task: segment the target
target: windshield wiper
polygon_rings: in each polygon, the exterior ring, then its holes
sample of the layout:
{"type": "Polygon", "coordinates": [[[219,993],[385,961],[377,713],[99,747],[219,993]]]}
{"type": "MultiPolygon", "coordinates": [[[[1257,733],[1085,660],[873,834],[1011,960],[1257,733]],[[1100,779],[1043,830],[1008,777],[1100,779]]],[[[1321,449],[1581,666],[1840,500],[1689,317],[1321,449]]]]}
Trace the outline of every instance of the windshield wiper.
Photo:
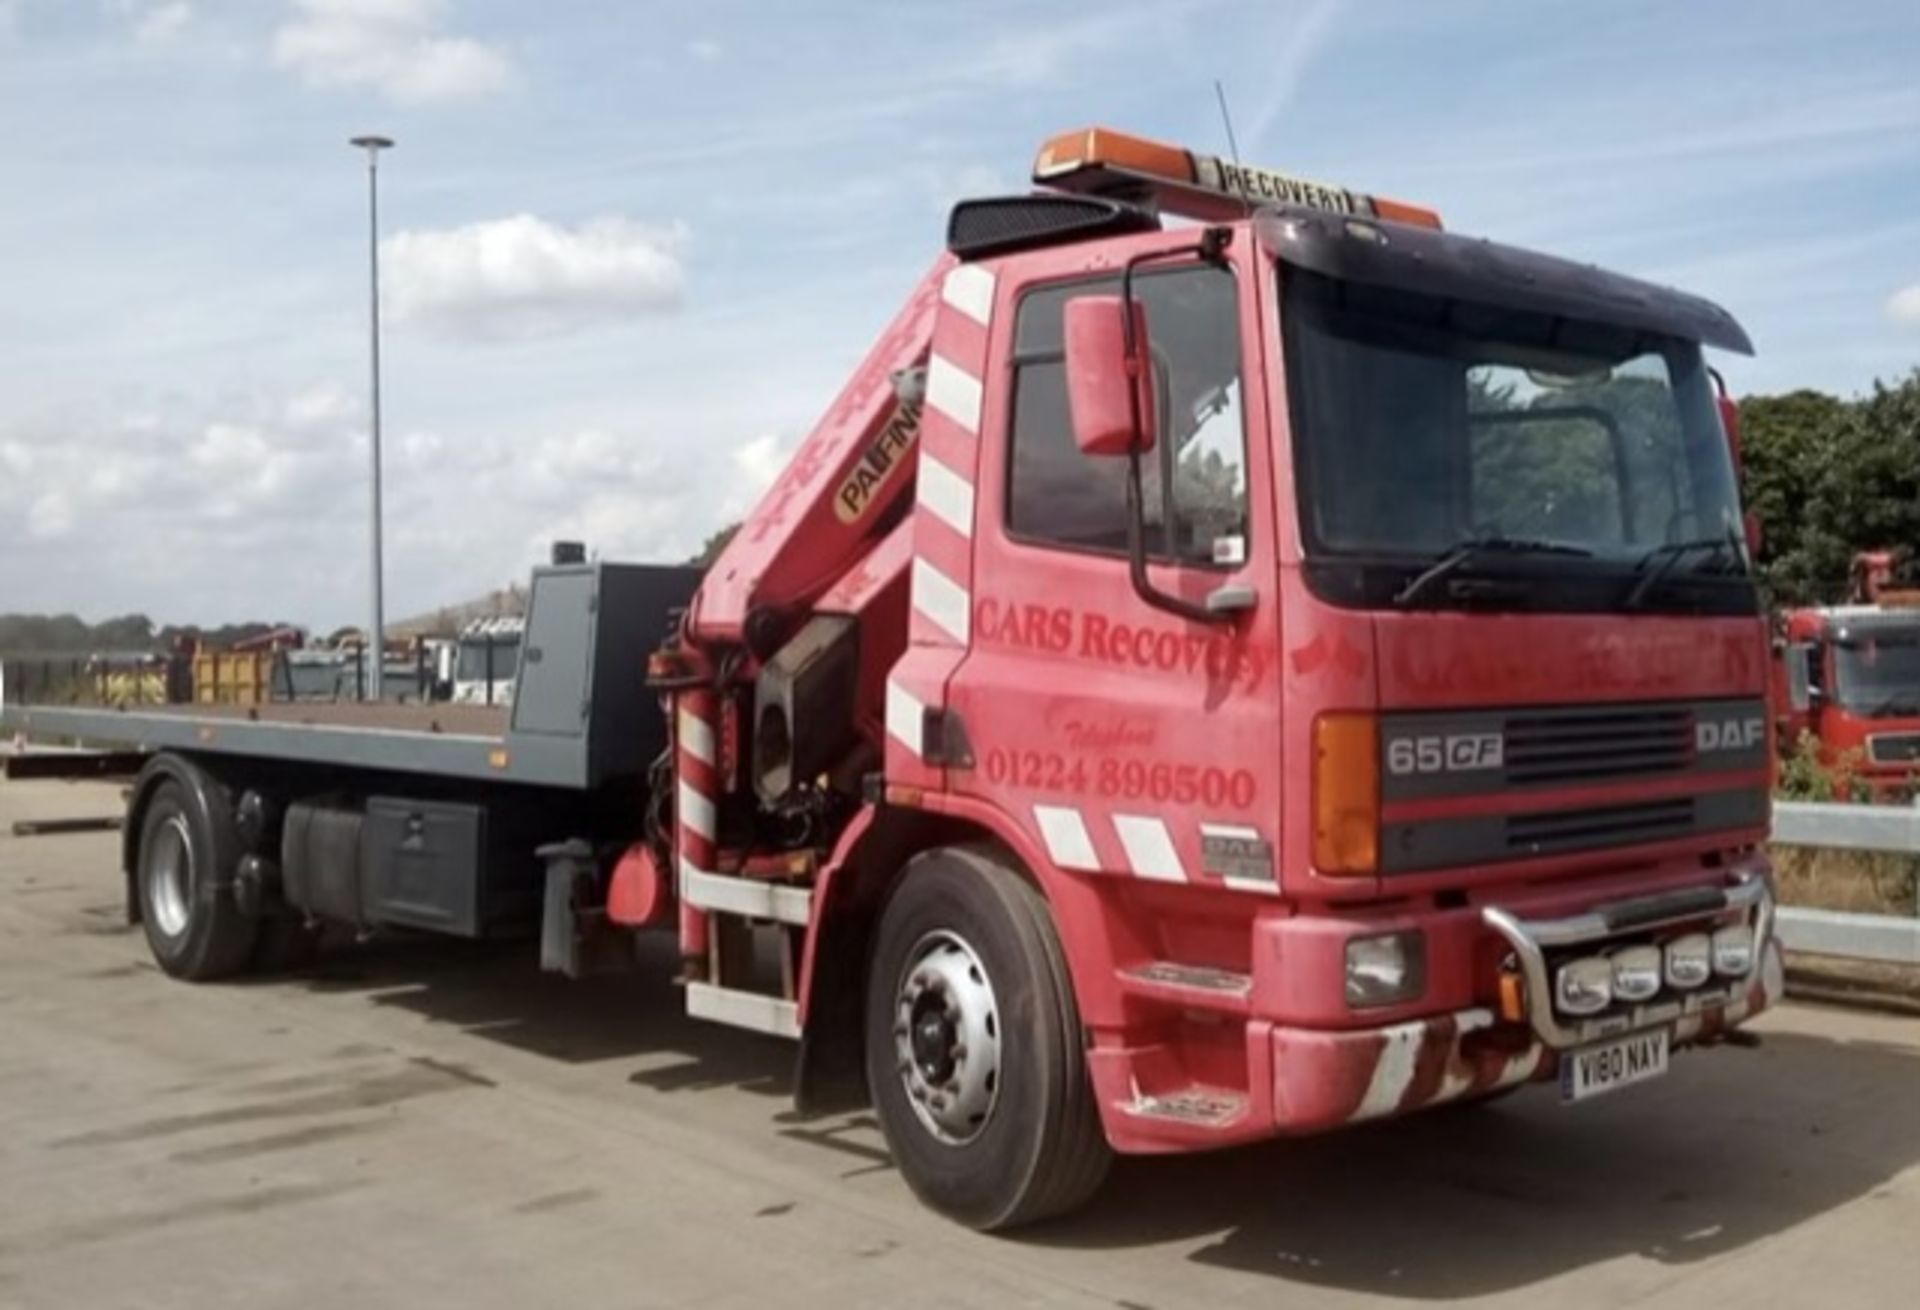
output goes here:
{"type": "Polygon", "coordinates": [[[1723,550],[1728,551],[1736,566],[1743,561],[1743,542],[1730,525],[1721,535],[1667,543],[1652,548],[1643,555],[1636,565],[1634,583],[1622,601],[1623,610],[1636,610],[1684,557],[1697,551],[1713,550],[1717,559],[1723,550]]]}
{"type": "Polygon", "coordinates": [[[1490,535],[1464,539],[1447,548],[1426,568],[1407,582],[1392,598],[1393,605],[1404,607],[1410,605],[1471,562],[1485,555],[1547,555],[1589,557],[1593,553],[1585,548],[1561,542],[1490,535]]]}

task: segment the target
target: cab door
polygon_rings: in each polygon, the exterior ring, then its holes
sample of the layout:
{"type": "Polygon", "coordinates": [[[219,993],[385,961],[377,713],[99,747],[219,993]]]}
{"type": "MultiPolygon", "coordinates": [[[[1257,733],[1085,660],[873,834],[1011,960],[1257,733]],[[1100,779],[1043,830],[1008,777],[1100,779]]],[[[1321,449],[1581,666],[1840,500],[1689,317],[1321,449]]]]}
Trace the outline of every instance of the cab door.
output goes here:
{"type": "Polygon", "coordinates": [[[1251,607],[1214,623],[1186,618],[1149,603],[1129,580],[1127,458],[1087,456],[1076,447],[1068,409],[1063,344],[1064,307],[1073,296],[1118,294],[1120,261],[1130,254],[1192,244],[1189,228],[1099,247],[1045,252],[1007,263],[990,351],[993,373],[983,420],[968,652],[947,686],[947,702],[965,731],[972,767],[948,769],[947,787],[990,802],[1027,830],[1035,848],[1067,874],[1276,894],[1280,797],[1274,500],[1259,342],[1253,251],[1229,247],[1224,264],[1181,255],[1142,266],[1132,281],[1146,313],[1158,392],[1158,443],[1143,459],[1146,538],[1153,586],[1196,605],[1223,587],[1246,588],[1251,607]]]}

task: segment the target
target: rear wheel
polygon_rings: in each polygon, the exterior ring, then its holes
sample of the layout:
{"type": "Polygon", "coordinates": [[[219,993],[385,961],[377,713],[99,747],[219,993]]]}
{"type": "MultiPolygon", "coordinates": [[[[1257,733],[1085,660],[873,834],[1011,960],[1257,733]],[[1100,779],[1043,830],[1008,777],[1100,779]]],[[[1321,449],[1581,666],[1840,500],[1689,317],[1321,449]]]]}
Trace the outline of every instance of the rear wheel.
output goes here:
{"type": "Polygon", "coordinates": [[[1084,1062],[1084,1042],[1065,962],[1045,901],[1034,887],[993,853],[974,848],[948,848],[921,855],[909,865],[882,915],[870,973],[865,1017],[868,1086],[896,1161],[913,1191],[932,1207],[979,1230],[1008,1228],[1066,1212],[1084,1202],[1100,1186],[1110,1161],[1084,1062]]]}
{"type": "Polygon", "coordinates": [[[157,785],[144,810],[137,851],[136,878],[143,925],[154,958],[169,975],[190,980],[206,980],[233,974],[245,966],[254,947],[258,925],[240,912],[219,880],[232,870],[236,847],[224,815],[209,810],[178,777],[169,777],[157,785]]]}

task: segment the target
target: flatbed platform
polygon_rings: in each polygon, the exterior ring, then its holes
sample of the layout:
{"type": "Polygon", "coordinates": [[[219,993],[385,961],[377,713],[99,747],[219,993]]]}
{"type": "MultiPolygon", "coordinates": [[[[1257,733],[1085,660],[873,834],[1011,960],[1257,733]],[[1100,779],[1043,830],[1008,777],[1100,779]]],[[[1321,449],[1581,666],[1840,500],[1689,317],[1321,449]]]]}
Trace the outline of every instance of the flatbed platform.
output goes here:
{"type": "Polygon", "coordinates": [[[508,707],[465,704],[408,702],[315,702],[276,702],[254,705],[183,704],[164,706],[95,707],[33,706],[19,707],[39,713],[70,708],[103,709],[118,715],[159,715],[171,718],[212,719],[323,727],[347,727],[474,736],[501,736],[506,732],[510,718],[508,707]]]}
{"type": "Polygon", "coordinates": [[[0,711],[0,734],[22,734],[29,740],[70,740],[93,746],[142,751],[175,750],[438,776],[575,788],[591,786],[578,738],[511,732],[507,709],[481,706],[286,703],[251,706],[190,705],[123,709],[55,706],[10,706],[0,711]]]}
{"type": "Polygon", "coordinates": [[[249,706],[199,704],[124,708],[29,705],[0,707],[0,736],[138,752],[164,750],[388,773],[578,790],[639,780],[667,742],[656,694],[646,687],[646,656],[672,628],[674,616],[692,597],[701,573],[692,567],[592,563],[542,567],[533,571],[524,652],[510,708],[444,703],[278,702],[249,706]]]}

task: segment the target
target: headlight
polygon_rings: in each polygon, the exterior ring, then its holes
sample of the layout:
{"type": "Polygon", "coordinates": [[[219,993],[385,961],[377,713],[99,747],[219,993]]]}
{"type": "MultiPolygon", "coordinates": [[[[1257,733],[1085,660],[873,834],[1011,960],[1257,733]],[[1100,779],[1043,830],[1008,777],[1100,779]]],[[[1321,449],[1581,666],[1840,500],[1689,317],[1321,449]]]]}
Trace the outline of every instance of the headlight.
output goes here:
{"type": "Polygon", "coordinates": [[[1587,1015],[1599,1012],[1610,1005],[1613,970],[1611,962],[1602,956],[1575,960],[1560,967],[1556,976],[1555,998],[1556,1008],[1571,1015],[1587,1015]]]}
{"type": "Polygon", "coordinates": [[[1398,1003],[1418,997],[1424,990],[1425,958],[1425,937],[1419,930],[1385,935],[1350,939],[1346,947],[1345,995],[1350,1008],[1374,1008],[1398,1003]]]}
{"type": "Polygon", "coordinates": [[[1667,944],[1665,951],[1665,977],[1668,984],[1676,989],[1689,990],[1702,986],[1710,980],[1713,968],[1713,942],[1706,934],[1698,933],[1677,938],[1667,944]]]}
{"type": "Polygon", "coordinates": [[[1645,1001],[1655,996],[1660,989],[1662,974],[1662,955],[1659,948],[1651,945],[1626,948],[1614,953],[1611,958],[1612,973],[1611,984],[1613,995],[1622,1000],[1632,1002],[1645,1001]]]}
{"type": "Polygon", "coordinates": [[[1752,970],[1754,953],[1754,936],[1750,926],[1742,924],[1717,930],[1712,936],[1712,953],[1714,970],[1723,976],[1736,977],[1744,976],[1752,970]]]}

